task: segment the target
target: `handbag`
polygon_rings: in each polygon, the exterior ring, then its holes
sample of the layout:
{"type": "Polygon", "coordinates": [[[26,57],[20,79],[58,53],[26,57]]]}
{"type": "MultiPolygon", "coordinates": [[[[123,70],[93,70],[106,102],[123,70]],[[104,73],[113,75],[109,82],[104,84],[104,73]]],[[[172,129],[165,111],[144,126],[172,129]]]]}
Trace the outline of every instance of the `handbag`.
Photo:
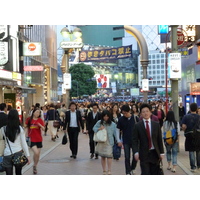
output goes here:
{"type": "Polygon", "coordinates": [[[0,156],[0,172],[4,172],[5,171],[5,167],[3,167],[3,156],[0,156]]]}
{"type": "Polygon", "coordinates": [[[159,162],[159,164],[158,175],[164,175],[163,167],[163,163],[161,159],[159,162]]]}
{"type": "Polygon", "coordinates": [[[64,134],[62,139],[62,143],[63,145],[67,144],[68,140],[67,141],[67,136],[68,135],[64,134]]]}
{"type": "Polygon", "coordinates": [[[96,142],[106,142],[107,138],[107,132],[105,128],[101,130],[100,130],[95,133],[94,134],[93,140],[96,142]]]}
{"type": "MultiPolygon", "coordinates": [[[[13,154],[9,143],[8,140],[7,136],[6,139],[6,140],[10,150],[12,158],[13,165],[16,167],[21,167],[25,166],[28,162],[28,159],[25,155],[23,151],[20,151],[13,154]]],[[[5,129],[4,130],[5,132],[5,129]]]]}

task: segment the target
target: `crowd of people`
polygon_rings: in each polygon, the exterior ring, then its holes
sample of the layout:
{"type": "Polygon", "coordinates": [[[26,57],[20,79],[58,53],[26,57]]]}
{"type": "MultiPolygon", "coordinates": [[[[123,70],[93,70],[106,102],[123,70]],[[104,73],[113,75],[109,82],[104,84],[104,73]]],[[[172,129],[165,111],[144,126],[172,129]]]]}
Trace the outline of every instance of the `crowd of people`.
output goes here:
{"type": "Polygon", "coordinates": [[[60,130],[67,134],[69,139],[69,146],[71,153],[71,158],[76,160],[78,153],[78,138],[80,132],[89,136],[89,141],[90,159],[97,159],[101,156],[101,163],[103,174],[112,174],[112,162],[113,158],[117,160],[120,159],[122,147],[124,151],[124,163],[126,175],[134,175],[139,160],[142,175],[154,175],[158,174],[161,160],[166,156],[168,164],[167,169],[172,171],[172,173],[176,173],[178,146],[180,128],[184,131],[185,137],[185,151],[189,151],[189,156],[191,171],[194,171],[200,167],[200,138],[193,135],[194,129],[200,129],[200,109],[195,102],[190,105],[190,112],[186,114],[185,109],[181,102],[179,106],[179,120],[176,121],[172,107],[169,105],[167,114],[165,111],[165,102],[159,101],[146,103],[130,101],[131,102],[111,102],[93,103],[89,102],[79,103],[71,102],[68,108],[63,104],[51,104],[42,106],[38,103],[32,106],[24,124],[20,124],[18,113],[16,109],[8,108],[5,103],[0,103],[0,156],[3,156],[3,163],[7,175],[13,174],[13,167],[15,167],[15,174],[21,175],[22,171],[22,167],[17,167],[12,164],[12,154],[24,152],[28,160],[28,165],[31,162],[29,149],[33,150],[33,174],[37,174],[37,168],[39,161],[41,149],[43,146],[43,137],[49,135],[53,143],[59,136],[60,130]],[[107,140],[103,143],[93,141],[94,134],[105,128],[107,135],[107,140]],[[172,143],[168,143],[163,136],[166,133],[175,129],[175,135],[172,143]],[[12,152],[9,150],[10,145],[12,152]]]}

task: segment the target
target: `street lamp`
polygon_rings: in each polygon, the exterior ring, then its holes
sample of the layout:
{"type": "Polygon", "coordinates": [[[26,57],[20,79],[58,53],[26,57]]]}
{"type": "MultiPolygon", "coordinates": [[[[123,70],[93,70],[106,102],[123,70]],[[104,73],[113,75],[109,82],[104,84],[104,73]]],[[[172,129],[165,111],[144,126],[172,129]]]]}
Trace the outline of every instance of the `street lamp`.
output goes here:
{"type": "Polygon", "coordinates": [[[60,32],[63,37],[68,39],[70,41],[65,41],[63,40],[60,45],[63,50],[64,50],[64,54],[62,60],[62,64],[61,69],[63,73],[63,79],[65,84],[63,84],[63,88],[65,91],[63,94],[63,101],[65,102],[67,109],[69,105],[69,90],[71,89],[71,80],[64,80],[64,77],[71,77],[71,75],[69,73],[69,52],[70,54],[73,50],[74,49],[78,49],[82,47],[83,45],[81,35],[82,37],[82,33],[81,29],[77,28],[76,28],[72,31],[68,31],[70,30],[66,27],[64,27],[60,32]],[[69,81],[70,83],[68,83],[69,81]]]}

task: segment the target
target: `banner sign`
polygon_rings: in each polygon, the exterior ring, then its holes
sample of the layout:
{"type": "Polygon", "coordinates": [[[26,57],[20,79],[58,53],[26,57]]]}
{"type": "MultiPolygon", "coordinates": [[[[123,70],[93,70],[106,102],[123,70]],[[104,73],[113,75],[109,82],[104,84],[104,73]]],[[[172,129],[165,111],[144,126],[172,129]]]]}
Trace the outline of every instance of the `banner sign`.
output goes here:
{"type": "Polygon", "coordinates": [[[106,49],[97,50],[85,51],[81,51],[80,54],[80,58],[79,58],[81,62],[97,61],[100,60],[117,59],[127,58],[132,57],[132,45],[128,45],[130,46],[124,46],[116,48],[106,49]]]}
{"type": "Polygon", "coordinates": [[[24,71],[43,71],[43,66],[24,66],[24,71]]]}
{"type": "Polygon", "coordinates": [[[168,57],[168,61],[169,77],[171,79],[181,79],[181,54],[179,53],[170,53],[168,57]]]}

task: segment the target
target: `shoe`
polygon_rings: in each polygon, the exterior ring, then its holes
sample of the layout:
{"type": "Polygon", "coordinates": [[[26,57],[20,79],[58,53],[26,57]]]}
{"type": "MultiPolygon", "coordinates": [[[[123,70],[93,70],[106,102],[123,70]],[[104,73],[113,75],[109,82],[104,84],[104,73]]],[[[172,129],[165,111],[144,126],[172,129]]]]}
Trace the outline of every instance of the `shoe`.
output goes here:
{"type": "Polygon", "coordinates": [[[56,134],[56,138],[59,138],[58,134],[57,136],[56,134]]]}
{"type": "Polygon", "coordinates": [[[103,175],[107,175],[107,171],[103,171],[103,175]]]}
{"type": "Polygon", "coordinates": [[[131,170],[130,174],[133,175],[135,175],[135,170],[131,170]]]}
{"type": "Polygon", "coordinates": [[[37,172],[36,166],[33,166],[33,174],[35,174],[36,176],[37,172]]]}
{"type": "Polygon", "coordinates": [[[167,167],[167,170],[171,170],[171,167],[167,167]]]}
{"type": "Polygon", "coordinates": [[[76,155],[74,155],[73,158],[76,159],[76,155]]]}
{"type": "Polygon", "coordinates": [[[94,156],[93,152],[90,157],[91,160],[94,156]]]}
{"type": "Polygon", "coordinates": [[[98,159],[98,156],[95,156],[95,159],[98,159]]]}
{"type": "Polygon", "coordinates": [[[109,175],[111,175],[111,171],[109,169],[107,173],[109,175]]]}
{"type": "Polygon", "coordinates": [[[177,171],[174,169],[172,169],[171,172],[175,173],[177,171]]]}
{"type": "Polygon", "coordinates": [[[195,169],[190,169],[191,172],[195,172],[197,170],[195,169]]]}

